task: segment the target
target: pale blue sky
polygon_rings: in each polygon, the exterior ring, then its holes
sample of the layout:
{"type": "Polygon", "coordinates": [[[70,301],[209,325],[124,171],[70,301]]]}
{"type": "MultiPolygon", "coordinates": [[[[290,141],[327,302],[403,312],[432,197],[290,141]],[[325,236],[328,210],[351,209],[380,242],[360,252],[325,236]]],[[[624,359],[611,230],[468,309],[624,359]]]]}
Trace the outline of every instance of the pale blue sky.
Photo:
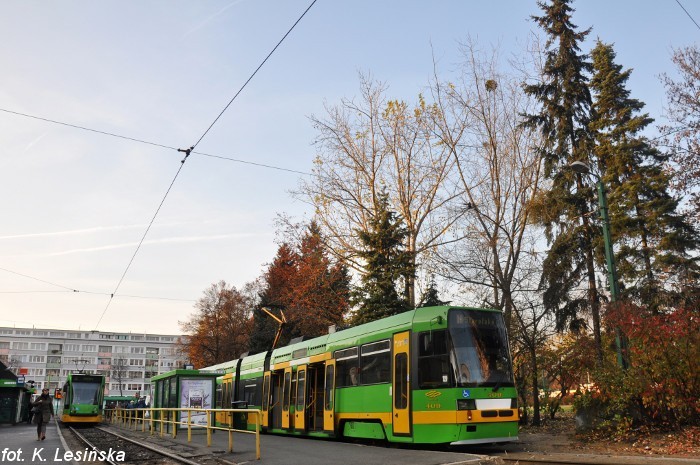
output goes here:
{"type": "MultiPolygon", "coordinates": [[[[193,145],[276,43],[308,6],[311,0],[172,1],[1,0],[0,108],[175,147],[193,145]]],[[[112,292],[180,164],[182,153],[39,121],[0,111],[0,217],[0,269],[0,292],[0,325],[94,328],[112,292]],[[71,293],[50,283],[95,293],[71,293]]],[[[358,95],[358,71],[367,72],[389,85],[389,97],[413,101],[431,77],[433,52],[444,77],[458,67],[458,43],[471,35],[487,48],[500,43],[504,56],[521,50],[535,26],[528,16],[540,13],[534,1],[380,1],[345,1],[319,0],[199,145],[197,151],[310,172],[315,133],[307,117],[323,114],[323,105],[358,95]]],[[[299,174],[194,155],[190,156],[118,292],[123,295],[163,297],[180,301],[115,297],[98,329],[178,333],[177,320],[185,320],[204,289],[221,278],[239,287],[258,276],[275,253],[273,220],[278,212],[301,218],[309,213],[308,206],[291,198],[288,192],[298,185],[299,174]]],[[[644,100],[652,117],[660,118],[664,92],[657,75],[670,69],[671,48],[694,43],[700,32],[674,0],[640,1],[578,0],[574,21],[581,28],[593,26],[592,38],[615,43],[619,63],[635,69],[630,82],[634,97],[644,100]]],[[[681,0],[690,13],[700,21],[700,2],[681,0]]]]}

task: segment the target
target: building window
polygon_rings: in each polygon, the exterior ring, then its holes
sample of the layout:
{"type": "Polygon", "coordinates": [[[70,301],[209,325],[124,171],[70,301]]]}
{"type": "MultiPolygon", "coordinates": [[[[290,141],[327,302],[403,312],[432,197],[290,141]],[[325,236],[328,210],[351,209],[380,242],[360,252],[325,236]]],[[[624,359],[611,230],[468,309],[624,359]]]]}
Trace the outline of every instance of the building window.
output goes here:
{"type": "Polygon", "coordinates": [[[45,337],[49,334],[45,331],[37,331],[35,330],[33,334],[35,335],[33,336],[45,337]]]}
{"type": "Polygon", "coordinates": [[[131,347],[130,349],[130,353],[135,354],[143,354],[144,352],[144,347],[131,347]]]}
{"type": "Polygon", "coordinates": [[[0,349],[9,349],[10,347],[10,342],[4,342],[0,341],[0,349]]]}
{"type": "Polygon", "coordinates": [[[129,359],[129,365],[132,366],[143,366],[144,364],[144,360],[142,359],[129,359]]]}
{"type": "Polygon", "coordinates": [[[30,343],[30,350],[46,350],[46,343],[30,343]]]}
{"type": "MultiPolygon", "coordinates": [[[[31,331],[27,330],[16,330],[16,335],[24,335],[29,336],[31,333],[31,331]]],[[[10,333],[11,335],[11,331],[10,329],[10,333]]]]}
{"type": "Polygon", "coordinates": [[[112,346],[100,345],[97,352],[110,353],[112,352],[112,346]]]}
{"type": "Polygon", "coordinates": [[[70,352],[79,352],[80,350],[80,345],[78,344],[65,344],[64,347],[65,351],[70,352]]]}
{"type": "Polygon", "coordinates": [[[85,352],[95,352],[97,348],[97,346],[95,345],[89,345],[85,344],[83,345],[82,346],[82,350],[85,352]]]}
{"type": "MultiPolygon", "coordinates": [[[[60,364],[61,362],[61,357],[59,356],[48,356],[46,360],[48,364],[49,363],[56,363],[60,364]]],[[[40,357],[43,359],[43,356],[40,357]]]]}
{"type": "Polygon", "coordinates": [[[61,338],[65,337],[65,333],[63,332],[53,332],[53,331],[49,333],[50,337],[61,337],[61,338]]]}
{"type": "Polygon", "coordinates": [[[48,346],[48,350],[52,353],[61,353],[62,349],[62,345],[60,344],[49,344],[48,346]]]}
{"type": "Polygon", "coordinates": [[[29,347],[29,343],[27,342],[13,342],[12,345],[13,349],[18,350],[27,350],[29,347]]]}
{"type": "MultiPolygon", "coordinates": [[[[33,355],[29,357],[29,362],[34,363],[44,363],[46,359],[45,360],[45,356],[39,355],[33,355]]],[[[59,364],[60,362],[60,357],[59,359],[59,364]]]]}

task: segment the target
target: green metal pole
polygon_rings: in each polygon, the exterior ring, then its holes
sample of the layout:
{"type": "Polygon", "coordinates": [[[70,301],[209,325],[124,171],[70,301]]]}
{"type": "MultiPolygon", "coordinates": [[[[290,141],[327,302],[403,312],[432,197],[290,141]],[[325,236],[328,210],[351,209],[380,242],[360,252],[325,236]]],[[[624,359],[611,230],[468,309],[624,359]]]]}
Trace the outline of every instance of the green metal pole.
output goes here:
{"type": "MultiPolygon", "coordinates": [[[[601,180],[598,180],[597,185],[600,215],[602,222],[604,241],[606,262],[608,271],[608,278],[611,297],[611,302],[617,302],[619,298],[619,287],[613,250],[608,211],[607,199],[605,189],[601,180]]],[[[615,327],[615,336],[618,365],[625,370],[629,367],[626,356],[626,344],[619,328],[615,327]]]]}

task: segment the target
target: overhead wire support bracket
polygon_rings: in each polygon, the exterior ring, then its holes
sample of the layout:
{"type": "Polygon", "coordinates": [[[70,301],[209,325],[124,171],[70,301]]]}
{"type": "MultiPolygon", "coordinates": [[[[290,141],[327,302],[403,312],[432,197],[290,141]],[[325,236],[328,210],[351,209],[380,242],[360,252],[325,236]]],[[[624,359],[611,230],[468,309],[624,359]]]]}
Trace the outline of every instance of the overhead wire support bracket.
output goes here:
{"type": "Polygon", "coordinates": [[[186,149],[177,149],[178,153],[179,152],[185,153],[185,157],[181,160],[181,163],[184,164],[186,160],[194,149],[196,147],[192,146],[190,148],[186,149]]]}

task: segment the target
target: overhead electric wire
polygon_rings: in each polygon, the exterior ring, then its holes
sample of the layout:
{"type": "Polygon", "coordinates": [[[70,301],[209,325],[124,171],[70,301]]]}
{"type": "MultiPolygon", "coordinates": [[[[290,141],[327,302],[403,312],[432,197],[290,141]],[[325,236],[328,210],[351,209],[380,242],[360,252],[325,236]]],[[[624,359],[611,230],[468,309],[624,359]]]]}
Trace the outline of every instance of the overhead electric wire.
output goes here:
{"type": "Polygon", "coordinates": [[[296,21],[275,46],[240,88],[214,120],[204,132],[197,142],[192,147],[193,150],[197,147],[202,140],[226,111],[233,102],[262,67],[301,20],[313,6],[317,0],[313,0],[307,8],[296,21]]]}
{"type": "MultiPolygon", "coordinates": [[[[0,294],[36,293],[75,293],[95,295],[101,295],[110,296],[111,294],[107,292],[101,292],[87,291],[74,288],[55,283],[35,277],[4,268],[0,268],[0,271],[4,271],[13,274],[29,279],[65,289],[60,291],[36,290],[14,291],[0,291],[0,294]]],[[[165,297],[126,295],[123,294],[115,297],[121,297],[145,299],[163,300],[189,302],[196,302],[196,300],[190,299],[180,299],[165,297]]]]}
{"type": "Polygon", "coordinates": [[[42,282],[47,284],[65,289],[71,292],[80,292],[73,288],[59,284],[58,284],[38,278],[21,273],[4,268],[0,268],[0,270],[3,271],[20,276],[37,281],[42,282]]]}
{"type": "Polygon", "coordinates": [[[311,176],[312,173],[302,171],[265,164],[247,161],[211,154],[201,152],[193,151],[191,153],[208,157],[216,158],[235,162],[244,163],[265,168],[295,173],[305,175],[311,176]]]}
{"type": "MultiPolygon", "coordinates": [[[[306,14],[318,0],[313,0],[311,3],[249,77],[199,138],[196,143],[188,149],[183,149],[139,139],[77,125],[0,108],[0,110],[7,113],[74,128],[163,148],[184,152],[185,156],[155,212],[125,269],[120,278],[113,292],[109,294],[109,299],[95,326],[96,331],[125,278],[157,216],[180,173],[186,160],[222,116],[243,90],[306,14]]],[[[203,153],[197,153],[201,155],[268,168],[308,175],[309,173],[263,164],[203,153]]],[[[28,276],[23,276],[60,287],[72,292],[80,292],[78,290],[28,276]]],[[[4,271],[15,273],[9,270],[4,271]]]]}
{"type": "MultiPolygon", "coordinates": [[[[0,108],[0,111],[15,115],[21,116],[42,121],[91,132],[131,141],[176,151],[178,148],[154,142],[99,130],[51,119],[0,108]]],[[[311,173],[301,171],[272,165],[259,163],[230,157],[193,151],[192,153],[208,157],[244,164],[294,173],[306,175],[311,175],[311,173]]]]}
{"type": "Polygon", "coordinates": [[[27,114],[2,108],[0,108],[0,111],[29,118],[51,123],[83,130],[109,136],[123,139],[159,147],[168,149],[177,150],[177,148],[153,142],[144,140],[121,135],[114,133],[94,129],[86,127],[50,119],[27,114]]]}
{"type": "Polygon", "coordinates": [[[124,279],[142,245],[156,218],[166,199],[181,171],[189,154],[189,150],[187,150],[185,157],[182,161],[177,171],[166,192],[156,210],[143,235],[136,248],[119,281],[113,292],[112,292],[108,301],[94,329],[97,330],[113,299],[124,279]]]}
{"type": "Polygon", "coordinates": [[[676,0],[676,2],[683,10],[690,19],[691,19],[698,29],[700,29],[700,26],[690,14],[685,7],[681,4],[679,0],[676,0]]]}
{"type": "Polygon", "coordinates": [[[252,79],[291,32],[316,2],[318,0],[313,0],[309,6],[295,22],[292,26],[246,81],[243,85],[209,126],[195,143],[188,149],[176,149],[180,152],[184,152],[185,156],[182,160],[179,168],[159,205],[130,260],[119,281],[114,291],[111,295],[95,327],[96,331],[101,322],[124,279],[137,254],[158,214],[188,157],[193,152],[195,148],[203,139],[246,86],[252,79]]]}

